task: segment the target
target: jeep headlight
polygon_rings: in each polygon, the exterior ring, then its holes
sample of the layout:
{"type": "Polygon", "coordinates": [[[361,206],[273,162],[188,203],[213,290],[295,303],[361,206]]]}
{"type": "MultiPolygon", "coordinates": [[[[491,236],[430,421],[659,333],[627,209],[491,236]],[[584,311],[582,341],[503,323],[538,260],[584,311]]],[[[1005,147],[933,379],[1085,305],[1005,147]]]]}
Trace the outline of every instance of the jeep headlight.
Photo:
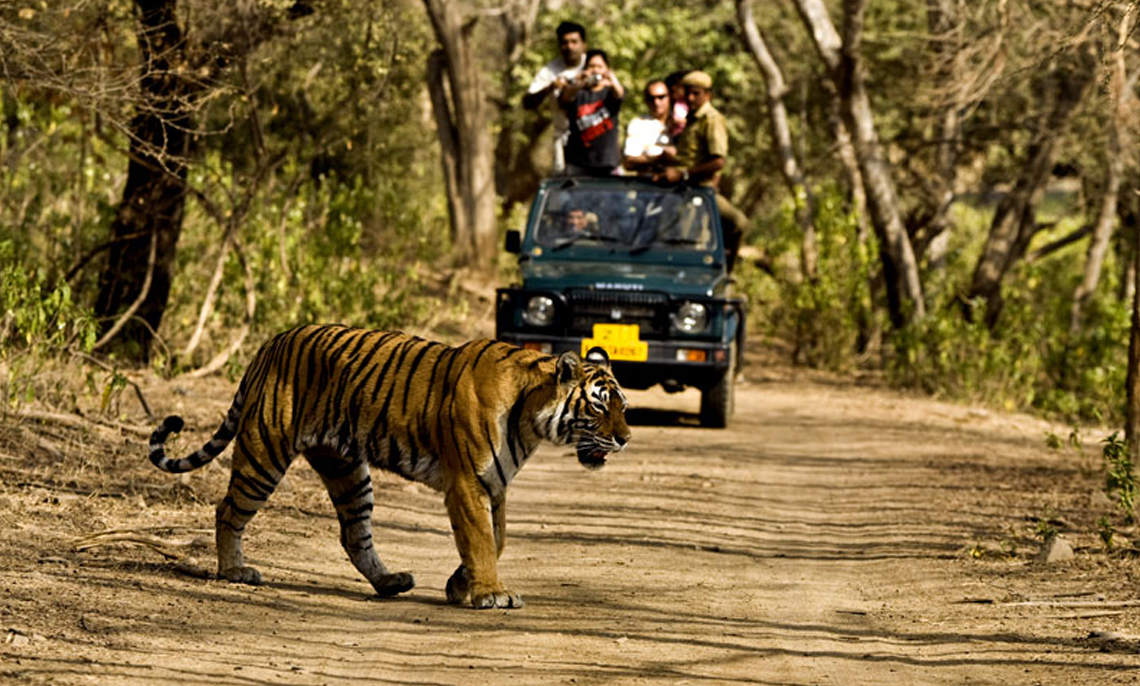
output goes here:
{"type": "Polygon", "coordinates": [[[708,310],[702,303],[684,302],[676,311],[672,317],[673,323],[676,328],[682,332],[687,333],[698,333],[704,330],[708,323],[708,310]]]}
{"type": "Polygon", "coordinates": [[[555,313],[554,301],[551,297],[542,295],[531,297],[528,301],[525,309],[522,314],[522,318],[525,323],[532,326],[548,326],[553,322],[555,313]]]}

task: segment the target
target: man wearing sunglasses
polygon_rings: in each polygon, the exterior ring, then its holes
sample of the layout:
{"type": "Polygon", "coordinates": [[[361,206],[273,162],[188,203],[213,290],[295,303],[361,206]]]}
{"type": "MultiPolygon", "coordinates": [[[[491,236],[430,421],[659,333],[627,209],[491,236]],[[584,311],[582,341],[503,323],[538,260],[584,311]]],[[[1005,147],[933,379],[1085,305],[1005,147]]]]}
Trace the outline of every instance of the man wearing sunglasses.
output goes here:
{"type": "Polygon", "coordinates": [[[675,153],[667,128],[671,102],[669,89],[663,80],[649,81],[644,90],[647,113],[631,121],[627,128],[622,165],[627,175],[647,175],[653,173],[657,158],[665,152],[671,154],[675,153]]]}

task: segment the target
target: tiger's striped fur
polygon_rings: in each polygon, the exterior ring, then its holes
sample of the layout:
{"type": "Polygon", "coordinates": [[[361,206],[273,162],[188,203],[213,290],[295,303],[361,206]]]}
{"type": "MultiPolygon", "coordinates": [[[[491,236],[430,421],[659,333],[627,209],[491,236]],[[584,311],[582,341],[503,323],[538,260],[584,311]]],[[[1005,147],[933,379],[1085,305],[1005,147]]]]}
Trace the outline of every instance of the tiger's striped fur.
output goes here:
{"type": "Polygon", "coordinates": [[[184,472],[203,466],[235,442],[229,490],[215,512],[219,576],[232,581],[261,584],[260,572],[244,564],[241,541],[246,526],[273,491],[296,455],[303,454],[325,483],[339,518],[342,545],[353,563],[382,597],[404,592],[415,585],[409,572],[390,573],[374,551],[371,521],[373,494],[370,469],[385,469],[443,492],[461,562],[447,583],[447,599],[455,604],[469,598],[475,607],[520,607],[522,598],[502,587],[496,565],[505,543],[505,494],[508,484],[543,439],[562,445],[576,445],[580,462],[589,467],[601,466],[607,453],[622,450],[631,435],[624,418],[626,400],[601,349],[592,350],[584,363],[575,352],[552,356],[483,338],[455,347],[402,334],[316,324],[283,332],[262,347],[250,364],[222,425],[202,448],[179,460],[167,457],[163,446],[168,436],[184,428],[181,417],[167,417],[150,438],[150,460],[167,472],[184,472]]]}

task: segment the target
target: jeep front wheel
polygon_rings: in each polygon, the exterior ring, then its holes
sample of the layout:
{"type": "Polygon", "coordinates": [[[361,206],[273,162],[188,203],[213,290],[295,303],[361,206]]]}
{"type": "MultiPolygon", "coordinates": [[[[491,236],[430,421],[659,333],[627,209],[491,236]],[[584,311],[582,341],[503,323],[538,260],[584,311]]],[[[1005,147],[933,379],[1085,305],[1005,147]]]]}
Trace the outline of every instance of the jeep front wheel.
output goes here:
{"type": "Polygon", "coordinates": [[[736,344],[734,340],[728,352],[728,365],[713,385],[702,390],[700,408],[700,422],[702,426],[710,428],[725,428],[734,410],[734,387],[736,360],[736,344]]]}

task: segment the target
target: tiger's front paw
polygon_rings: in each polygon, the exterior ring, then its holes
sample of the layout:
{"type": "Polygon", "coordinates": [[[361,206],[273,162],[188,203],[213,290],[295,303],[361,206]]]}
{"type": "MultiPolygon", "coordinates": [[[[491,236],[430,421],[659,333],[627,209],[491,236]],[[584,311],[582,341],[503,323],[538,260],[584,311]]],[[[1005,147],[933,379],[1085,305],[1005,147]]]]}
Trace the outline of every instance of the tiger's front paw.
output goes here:
{"type": "Polygon", "coordinates": [[[446,586],[446,595],[448,604],[459,604],[464,602],[468,598],[470,591],[470,576],[467,569],[464,565],[460,565],[451,576],[448,580],[446,586]]]}
{"type": "Polygon", "coordinates": [[[471,600],[472,606],[477,609],[493,609],[497,608],[508,609],[515,609],[524,607],[524,601],[518,594],[508,590],[504,590],[473,594],[471,600]]]}
{"type": "Polygon", "coordinates": [[[219,570],[218,577],[233,583],[240,583],[257,586],[263,585],[263,581],[260,572],[255,568],[247,566],[237,566],[223,570],[219,570]]]}

